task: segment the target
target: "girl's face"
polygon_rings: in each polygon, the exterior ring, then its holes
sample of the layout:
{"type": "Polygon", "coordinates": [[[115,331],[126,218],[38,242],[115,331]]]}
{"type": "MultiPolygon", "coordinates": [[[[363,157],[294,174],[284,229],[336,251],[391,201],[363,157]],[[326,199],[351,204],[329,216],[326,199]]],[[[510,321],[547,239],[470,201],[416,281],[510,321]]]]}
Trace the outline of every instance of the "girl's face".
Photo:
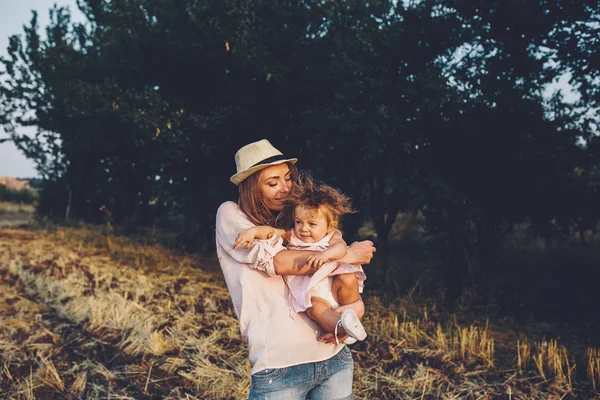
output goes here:
{"type": "Polygon", "coordinates": [[[287,163],[283,163],[266,168],[260,171],[259,182],[259,186],[263,200],[268,209],[272,211],[281,211],[285,205],[285,201],[292,186],[291,174],[287,163]]]}
{"type": "Polygon", "coordinates": [[[307,209],[301,206],[297,206],[294,211],[294,232],[296,236],[306,243],[313,243],[322,239],[330,230],[325,216],[321,210],[307,209]]]}

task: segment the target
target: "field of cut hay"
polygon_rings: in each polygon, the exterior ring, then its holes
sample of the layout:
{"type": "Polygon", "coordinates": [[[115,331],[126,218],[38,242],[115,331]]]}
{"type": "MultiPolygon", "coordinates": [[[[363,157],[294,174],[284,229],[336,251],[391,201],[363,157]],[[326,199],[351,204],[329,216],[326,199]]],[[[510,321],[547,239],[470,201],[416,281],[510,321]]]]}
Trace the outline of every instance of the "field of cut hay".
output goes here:
{"type": "MultiPolygon", "coordinates": [[[[240,336],[237,322],[222,277],[214,260],[177,254],[141,240],[103,235],[102,230],[67,228],[41,230],[9,228],[0,231],[0,397],[13,399],[164,399],[241,399],[247,397],[250,381],[246,347],[240,336]]],[[[356,363],[354,392],[358,399],[547,399],[596,398],[600,375],[600,353],[595,349],[585,349],[582,356],[572,354],[556,340],[530,343],[525,336],[495,329],[493,323],[462,323],[458,317],[440,314],[433,306],[423,307],[401,299],[385,301],[369,294],[367,289],[365,295],[367,314],[364,322],[370,337],[352,348],[356,363]]]]}

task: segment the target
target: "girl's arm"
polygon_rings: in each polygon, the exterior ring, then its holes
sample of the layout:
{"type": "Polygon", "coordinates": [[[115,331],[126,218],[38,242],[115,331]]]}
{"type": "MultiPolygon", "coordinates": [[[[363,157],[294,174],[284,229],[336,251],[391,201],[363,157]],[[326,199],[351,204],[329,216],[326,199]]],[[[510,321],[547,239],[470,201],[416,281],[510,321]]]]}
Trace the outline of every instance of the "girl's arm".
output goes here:
{"type": "Polygon", "coordinates": [[[233,245],[233,249],[237,249],[241,247],[246,243],[245,249],[249,249],[252,244],[254,239],[264,240],[270,238],[274,235],[278,235],[282,238],[285,234],[285,230],[272,227],[268,226],[256,226],[240,232],[237,237],[233,245]]]}
{"type": "Polygon", "coordinates": [[[308,257],[307,262],[312,268],[317,269],[321,267],[324,263],[335,260],[338,260],[346,256],[347,252],[347,246],[346,242],[342,238],[341,234],[338,230],[332,236],[329,242],[330,247],[317,255],[313,255],[308,257]]]}

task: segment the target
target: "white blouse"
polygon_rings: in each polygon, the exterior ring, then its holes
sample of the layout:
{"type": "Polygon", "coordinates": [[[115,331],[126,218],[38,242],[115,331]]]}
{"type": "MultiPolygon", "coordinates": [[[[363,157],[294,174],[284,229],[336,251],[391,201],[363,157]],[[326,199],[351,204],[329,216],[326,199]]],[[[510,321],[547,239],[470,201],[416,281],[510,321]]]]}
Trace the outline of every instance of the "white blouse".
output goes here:
{"type": "Polygon", "coordinates": [[[229,201],[219,207],[216,217],[216,242],[217,254],[240,326],[240,330],[249,347],[249,359],[252,366],[251,374],[266,369],[280,368],[328,359],[342,349],[343,345],[334,345],[317,342],[318,336],[323,333],[321,327],[304,313],[294,313],[289,298],[289,292],[282,277],[275,274],[273,258],[278,252],[285,250],[280,237],[275,236],[267,240],[255,240],[250,249],[233,249],[233,244],[239,232],[255,226],[240,209],[236,203],[229,201]]]}

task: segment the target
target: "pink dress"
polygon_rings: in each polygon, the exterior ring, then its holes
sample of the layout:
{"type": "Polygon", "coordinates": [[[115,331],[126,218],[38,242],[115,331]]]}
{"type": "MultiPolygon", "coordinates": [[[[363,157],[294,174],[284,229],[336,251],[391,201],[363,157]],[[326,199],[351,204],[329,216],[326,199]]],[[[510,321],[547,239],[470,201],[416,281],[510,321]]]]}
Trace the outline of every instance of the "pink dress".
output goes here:
{"type": "MultiPolygon", "coordinates": [[[[356,274],[359,284],[359,293],[363,293],[364,282],[366,276],[361,266],[339,261],[334,261],[323,264],[313,275],[289,275],[283,276],[289,289],[290,301],[295,312],[302,312],[312,306],[311,297],[314,295],[318,297],[323,298],[329,302],[333,309],[339,307],[339,305],[332,296],[331,287],[334,276],[343,274],[352,273],[356,274]]],[[[291,250],[302,250],[323,251],[329,248],[329,242],[333,234],[337,232],[341,234],[338,230],[334,230],[318,241],[313,243],[307,243],[298,238],[292,231],[290,241],[286,247],[291,250]]]]}

